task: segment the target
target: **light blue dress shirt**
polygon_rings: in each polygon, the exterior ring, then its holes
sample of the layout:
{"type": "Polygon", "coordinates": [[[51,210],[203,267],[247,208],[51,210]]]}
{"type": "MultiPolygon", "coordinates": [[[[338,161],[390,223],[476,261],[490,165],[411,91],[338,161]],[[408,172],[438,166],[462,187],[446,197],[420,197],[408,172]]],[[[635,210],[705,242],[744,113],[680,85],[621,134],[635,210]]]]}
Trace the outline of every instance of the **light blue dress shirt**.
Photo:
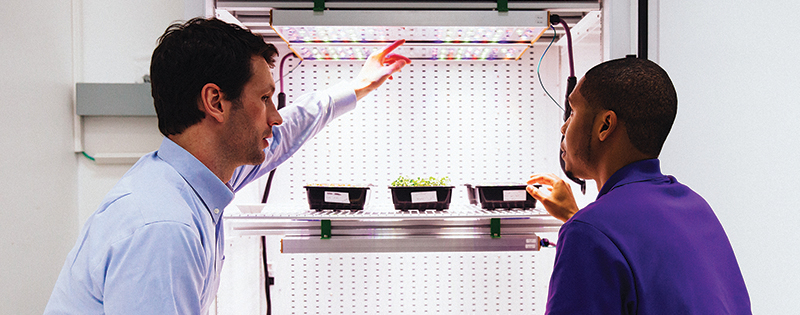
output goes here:
{"type": "Polygon", "coordinates": [[[332,120],[356,106],[355,92],[342,85],[325,91],[305,95],[280,111],[285,123],[273,128],[273,137],[262,165],[238,167],[228,183],[224,183],[191,154],[166,137],[158,150],[142,157],[122,178],[106,196],[99,208],[86,222],[74,247],[67,257],[44,313],[49,314],[207,314],[219,286],[219,277],[224,259],[223,210],[233,199],[235,191],[281,164],[332,120]]]}

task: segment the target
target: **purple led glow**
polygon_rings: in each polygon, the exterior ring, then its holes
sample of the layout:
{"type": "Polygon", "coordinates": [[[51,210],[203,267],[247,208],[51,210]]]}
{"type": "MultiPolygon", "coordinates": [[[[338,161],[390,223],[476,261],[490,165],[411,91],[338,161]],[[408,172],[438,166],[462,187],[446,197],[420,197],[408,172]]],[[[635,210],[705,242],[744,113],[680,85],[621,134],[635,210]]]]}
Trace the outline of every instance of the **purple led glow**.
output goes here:
{"type": "Polygon", "coordinates": [[[386,42],[393,38],[412,38],[417,42],[424,42],[439,43],[443,42],[476,43],[498,42],[507,43],[528,43],[542,32],[543,28],[529,28],[515,27],[499,29],[492,29],[481,27],[417,27],[413,28],[397,27],[289,27],[274,26],[275,30],[279,33],[290,43],[320,43],[331,42],[338,43],[342,42],[365,43],[377,41],[386,42]]]}

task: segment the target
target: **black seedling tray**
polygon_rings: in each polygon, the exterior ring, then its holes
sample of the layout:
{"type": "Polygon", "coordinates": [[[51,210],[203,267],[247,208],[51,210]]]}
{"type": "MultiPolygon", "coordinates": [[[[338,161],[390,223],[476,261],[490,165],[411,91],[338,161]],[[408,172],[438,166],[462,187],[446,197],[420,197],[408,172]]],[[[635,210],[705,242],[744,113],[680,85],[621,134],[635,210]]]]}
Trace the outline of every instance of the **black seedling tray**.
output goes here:
{"type": "Polygon", "coordinates": [[[431,209],[440,211],[448,208],[451,201],[453,186],[390,186],[393,201],[395,209],[406,211],[412,209],[416,209],[421,211],[431,209]],[[435,201],[433,197],[434,192],[436,196],[435,201]]]}
{"type": "Polygon", "coordinates": [[[369,187],[328,186],[304,186],[307,191],[308,202],[310,209],[317,210],[363,210],[367,198],[367,194],[369,187]]]}
{"type": "MultiPolygon", "coordinates": [[[[531,209],[535,208],[536,200],[526,192],[526,185],[502,185],[498,186],[475,186],[482,208],[487,210],[504,209],[531,209]],[[520,197],[524,191],[524,200],[520,197]]],[[[469,193],[471,186],[468,186],[469,193]]],[[[475,193],[473,189],[473,194],[475,193]]]]}
{"type": "Polygon", "coordinates": [[[467,191],[469,203],[472,205],[478,205],[478,195],[477,188],[473,186],[470,184],[465,184],[467,191]]]}

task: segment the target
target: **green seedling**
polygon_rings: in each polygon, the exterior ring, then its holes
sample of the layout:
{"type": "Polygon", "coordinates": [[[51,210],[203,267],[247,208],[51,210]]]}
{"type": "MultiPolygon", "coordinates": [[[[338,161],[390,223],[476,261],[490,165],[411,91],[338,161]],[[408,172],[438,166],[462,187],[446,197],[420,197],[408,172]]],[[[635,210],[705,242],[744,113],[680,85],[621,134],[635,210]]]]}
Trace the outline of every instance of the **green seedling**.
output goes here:
{"type": "Polygon", "coordinates": [[[415,179],[405,177],[401,175],[396,180],[391,183],[391,186],[399,187],[402,186],[445,186],[449,185],[450,181],[449,177],[446,176],[438,179],[434,177],[430,177],[426,178],[419,177],[415,179]]]}

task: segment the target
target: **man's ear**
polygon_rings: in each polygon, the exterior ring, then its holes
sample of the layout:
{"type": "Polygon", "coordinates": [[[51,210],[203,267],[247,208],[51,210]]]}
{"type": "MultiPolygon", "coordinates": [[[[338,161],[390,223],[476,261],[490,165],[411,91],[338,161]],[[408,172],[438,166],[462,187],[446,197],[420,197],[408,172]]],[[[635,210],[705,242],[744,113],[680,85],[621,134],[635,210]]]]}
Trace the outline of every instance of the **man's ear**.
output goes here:
{"type": "Polygon", "coordinates": [[[206,115],[219,122],[224,121],[224,109],[222,104],[224,97],[219,87],[215,84],[211,83],[207,83],[201,90],[199,107],[201,111],[205,112],[206,115]]]}
{"type": "Polygon", "coordinates": [[[600,120],[599,127],[599,132],[598,137],[600,141],[604,141],[609,138],[612,133],[616,130],[618,126],[618,122],[617,117],[615,112],[611,110],[602,111],[599,115],[600,120]]]}

